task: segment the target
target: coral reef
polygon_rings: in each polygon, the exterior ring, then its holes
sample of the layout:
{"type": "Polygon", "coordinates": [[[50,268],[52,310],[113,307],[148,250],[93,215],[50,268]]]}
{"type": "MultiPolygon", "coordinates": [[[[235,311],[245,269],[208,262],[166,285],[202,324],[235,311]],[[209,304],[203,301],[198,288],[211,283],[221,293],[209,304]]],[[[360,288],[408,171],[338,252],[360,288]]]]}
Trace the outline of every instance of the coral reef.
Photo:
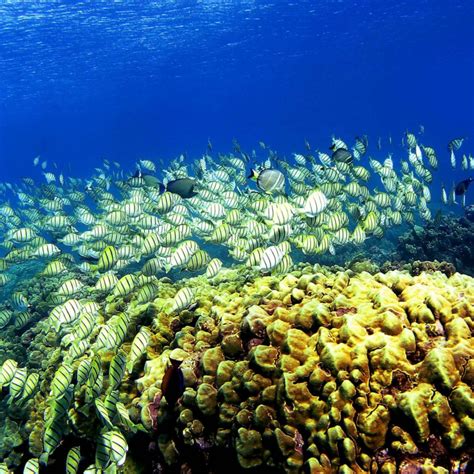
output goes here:
{"type": "Polygon", "coordinates": [[[457,270],[470,275],[474,275],[474,223],[466,218],[459,218],[451,216],[443,216],[427,223],[422,227],[415,226],[409,231],[400,237],[397,251],[391,260],[408,261],[410,262],[414,260],[430,261],[434,260],[443,261],[453,264],[457,270]]]}
{"type": "Polygon", "coordinates": [[[211,283],[202,276],[174,283],[167,279],[157,280],[158,295],[145,304],[138,297],[139,289],[127,295],[99,299],[98,324],[89,337],[95,352],[89,348],[72,362],[65,362],[68,351],[61,347],[61,335],[51,330],[49,319],[42,318],[20,334],[27,347],[19,365],[41,374],[39,390],[24,408],[9,404],[6,396],[0,404],[3,420],[0,452],[10,469],[27,461],[26,450],[35,458],[45,452],[44,439],[49,426],[59,420],[63,429],[62,444],[48,456],[58,465],[64,462],[69,448],[83,446],[81,467],[97,463],[95,448],[103,437],[121,434],[128,444],[127,460],[113,459],[124,472],[222,472],[223,465],[233,472],[384,472],[471,472],[474,467],[474,280],[467,275],[442,273],[422,262],[415,266],[417,275],[397,270],[377,273],[370,262],[355,262],[353,270],[336,271],[320,266],[302,266],[284,276],[259,276],[234,269],[221,271],[211,283]],[[184,385],[179,401],[169,404],[161,384],[171,359],[179,361],[184,385]],[[104,327],[111,327],[127,315],[128,328],[120,344],[98,350],[104,327]],[[48,395],[62,389],[58,371],[70,376],[72,402],[67,413],[61,412],[48,395]],[[174,295],[183,287],[191,289],[194,302],[182,310],[173,310],[174,295]],[[142,348],[138,334],[147,334],[146,344],[142,348]],[[133,360],[126,371],[125,360],[133,360]]]}
{"type": "Polygon", "coordinates": [[[466,206],[465,210],[465,215],[466,219],[470,221],[470,222],[474,222],[474,204],[470,204],[472,205],[466,206]]]}

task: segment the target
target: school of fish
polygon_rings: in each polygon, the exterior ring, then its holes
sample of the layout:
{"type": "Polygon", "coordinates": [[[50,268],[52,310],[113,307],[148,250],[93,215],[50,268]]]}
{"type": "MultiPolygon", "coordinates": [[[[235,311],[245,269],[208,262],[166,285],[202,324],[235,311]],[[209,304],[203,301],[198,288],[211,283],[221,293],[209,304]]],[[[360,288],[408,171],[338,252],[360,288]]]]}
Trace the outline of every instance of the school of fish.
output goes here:
{"type": "MultiPolygon", "coordinates": [[[[47,171],[47,162],[42,162],[45,182],[38,184],[28,177],[20,184],[0,183],[0,229],[4,254],[0,261],[0,285],[12,290],[0,306],[0,330],[11,324],[21,332],[31,323],[33,308],[25,295],[10,286],[9,269],[36,260],[43,264],[37,277],[57,281],[57,288],[51,297],[48,318],[51,330],[57,333],[64,351],[62,362],[50,384],[49,407],[46,413],[42,456],[28,461],[23,472],[36,473],[60,444],[67,425],[69,407],[80,397],[93,408],[104,428],[97,442],[95,462],[85,472],[113,472],[124,465],[128,448],[125,433],[142,428],[132,422],[125,406],[120,402],[118,388],[143,355],[152,335],[148,327],[141,327],[132,340],[128,352],[123,349],[132,320],[126,310],[107,319],[104,315],[105,295],[125,299],[133,293],[139,305],[152,301],[159,291],[159,278],[178,271],[201,272],[212,281],[232,261],[244,271],[267,273],[286,273],[292,269],[294,254],[314,255],[335,254],[339,245],[361,245],[368,237],[382,238],[388,228],[406,223],[413,224],[417,219],[430,220],[431,183],[438,164],[437,154],[432,147],[419,143],[419,136],[407,132],[403,137],[404,155],[397,167],[391,155],[380,161],[368,155],[368,138],[359,136],[350,147],[342,139],[334,138],[328,152],[313,152],[306,141],[306,152],[285,161],[261,142],[260,147],[268,156],[257,166],[257,153],[246,154],[235,141],[233,153],[213,158],[211,144],[203,157],[190,164],[181,156],[164,169],[159,180],[155,163],[149,160],[140,160],[137,172],[127,177],[118,163],[104,162],[88,180],[66,177],[47,171]],[[100,354],[105,351],[115,352],[107,372],[103,373],[100,354]]],[[[41,383],[40,374],[8,358],[0,367],[0,386],[10,405],[23,406],[31,400],[41,383]]],[[[194,304],[194,292],[184,284],[170,303],[169,312],[178,312],[194,304]]],[[[77,472],[81,456],[79,446],[72,448],[67,457],[66,473],[77,472]]],[[[456,196],[466,197],[454,187],[448,194],[443,186],[441,199],[443,203],[456,203],[456,196]]],[[[451,140],[448,148],[452,165],[456,166],[455,152],[462,146],[463,138],[451,140]]],[[[474,169],[474,157],[463,155],[462,170],[474,169]]],[[[9,471],[0,463],[0,473],[9,471]]]]}

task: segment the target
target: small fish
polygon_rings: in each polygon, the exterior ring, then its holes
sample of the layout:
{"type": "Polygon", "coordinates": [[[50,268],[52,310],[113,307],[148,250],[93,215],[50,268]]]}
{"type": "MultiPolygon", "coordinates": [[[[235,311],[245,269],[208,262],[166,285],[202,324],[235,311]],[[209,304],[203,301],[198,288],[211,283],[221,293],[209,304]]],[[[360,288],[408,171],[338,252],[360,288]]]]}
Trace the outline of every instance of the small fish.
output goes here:
{"type": "Polygon", "coordinates": [[[447,204],[448,202],[446,190],[444,186],[445,185],[442,185],[441,192],[441,199],[443,204],[447,204]]]}
{"type": "Polygon", "coordinates": [[[38,156],[34,158],[33,161],[33,165],[36,166],[38,165],[40,160],[40,156],[38,156]]]}
{"type": "Polygon", "coordinates": [[[314,217],[323,211],[328,206],[328,201],[325,195],[320,191],[316,191],[311,193],[306,200],[304,207],[302,211],[306,216],[310,217],[314,217]]]}
{"type": "Polygon", "coordinates": [[[304,139],[304,143],[307,150],[307,151],[311,151],[311,147],[310,144],[307,139],[304,139]]]}
{"type": "Polygon", "coordinates": [[[466,137],[461,137],[451,140],[448,144],[448,150],[458,150],[462,145],[466,137]]]}
{"type": "Polygon", "coordinates": [[[154,172],[156,171],[156,167],[154,163],[150,160],[149,160],[144,159],[139,161],[139,165],[143,168],[149,171],[154,172]]]}
{"type": "Polygon", "coordinates": [[[47,167],[48,162],[47,161],[43,161],[41,165],[41,167],[44,171],[47,167]]]}
{"type": "Polygon", "coordinates": [[[77,447],[72,447],[69,451],[67,455],[66,462],[66,474],[75,474],[78,472],[79,466],[81,459],[80,446],[75,446],[77,447]]]}
{"type": "Polygon", "coordinates": [[[455,187],[455,194],[458,196],[462,196],[466,193],[468,189],[470,184],[474,181],[474,178],[470,177],[458,183],[455,187]]]}
{"type": "Polygon", "coordinates": [[[23,474],[38,474],[39,472],[39,462],[38,458],[33,458],[29,460],[28,460],[24,467],[23,472],[23,474]]]}
{"type": "Polygon", "coordinates": [[[454,168],[456,167],[456,158],[454,153],[454,149],[452,147],[450,150],[450,159],[451,167],[454,168]]]}
{"type": "Polygon", "coordinates": [[[232,142],[233,144],[233,150],[237,153],[241,153],[241,147],[237,139],[233,138],[232,142]]]}
{"type": "Polygon", "coordinates": [[[170,357],[171,364],[166,370],[162,380],[161,387],[162,392],[164,397],[169,405],[173,407],[182,395],[184,392],[184,379],[182,371],[180,367],[182,361],[178,361],[170,357]]]}
{"type": "Polygon", "coordinates": [[[212,152],[213,148],[212,142],[211,142],[210,138],[208,138],[207,145],[207,149],[209,153],[212,152]]]}

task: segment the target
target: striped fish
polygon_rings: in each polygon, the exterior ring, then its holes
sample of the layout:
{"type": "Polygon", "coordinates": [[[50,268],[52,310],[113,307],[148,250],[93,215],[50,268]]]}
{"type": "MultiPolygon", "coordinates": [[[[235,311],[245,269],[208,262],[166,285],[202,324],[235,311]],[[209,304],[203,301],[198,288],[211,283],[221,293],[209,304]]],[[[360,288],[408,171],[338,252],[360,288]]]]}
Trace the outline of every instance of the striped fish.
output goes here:
{"type": "Polygon", "coordinates": [[[110,419],[114,419],[116,416],[116,405],[119,400],[120,396],[119,391],[117,390],[113,390],[107,394],[104,400],[104,406],[106,409],[110,419]]]}
{"type": "Polygon", "coordinates": [[[142,326],[137,334],[133,340],[127,359],[127,363],[126,367],[128,372],[131,373],[135,364],[141,357],[145,353],[146,349],[150,342],[151,338],[151,334],[150,330],[146,326],[142,326]]]}
{"type": "Polygon", "coordinates": [[[2,309],[4,310],[0,310],[0,329],[1,329],[7,326],[9,323],[13,315],[13,312],[7,309],[2,309]]]}
{"type": "Polygon", "coordinates": [[[4,462],[1,462],[0,465],[0,474],[13,474],[13,472],[8,469],[8,465],[4,462]]]}
{"type": "Polygon", "coordinates": [[[44,270],[43,269],[42,275],[48,277],[55,276],[67,271],[67,268],[63,262],[56,260],[53,261],[48,263],[44,270]]]}
{"type": "Polygon", "coordinates": [[[180,244],[172,255],[165,267],[167,272],[172,268],[180,267],[188,263],[191,258],[199,249],[199,247],[197,243],[193,241],[185,241],[180,244]]]}
{"type": "Polygon", "coordinates": [[[6,285],[10,280],[10,279],[9,275],[4,274],[0,274],[0,288],[6,285]]]}
{"type": "Polygon", "coordinates": [[[21,397],[21,402],[24,402],[28,400],[35,392],[37,388],[39,381],[40,378],[38,373],[33,373],[29,374],[24,385],[21,397]]]}
{"type": "Polygon", "coordinates": [[[171,313],[175,312],[179,312],[186,308],[190,306],[194,298],[194,293],[189,287],[184,287],[177,292],[173,300],[173,303],[171,309],[171,313]]]}
{"type": "Polygon", "coordinates": [[[117,346],[118,341],[116,332],[114,328],[106,323],[101,329],[92,347],[94,351],[98,353],[104,350],[108,350],[112,349],[117,346]]]}
{"type": "Polygon", "coordinates": [[[143,242],[141,249],[142,254],[146,256],[153,254],[159,248],[161,244],[161,240],[157,233],[153,232],[148,235],[147,236],[143,242]]]}
{"type": "Polygon", "coordinates": [[[415,135],[412,133],[406,132],[406,138],[409,148],[415,148],[417,141],[415,135]]]}
{"type": "Polygon", "coordinates": [[[364,242],[366,238],[366,234],[364,230],[361,225],[357,225],[354,230],[352,234],[352,239],[354,243],[359,244],[363,243],[364,242]]]}
{"type": "Polygon", "coordinates": [[[124,352],[120,350],[112,359],[110,363],[108,377],[109,386],[108,389],[109,392],[117,389],[120,385],[123,379],[125,373],[126,367],[127,356],[124,352]]]}
{"type": "Polygon", "coordinates": [[[276,225],[284,225],[289,223],[294,216],[295,210],[291,204],[287,203],[271,203],[267,208],[265,212],[264,217],[269,220],[276,225]]]}
{"type": "Polygon", "coordinates": [[[290,269],[292,268],[293,264],[293,262],[290,255],[286,254],[285,254],[282,259],[279,263],[273,270],[276,274],[287,274],[290,269]]]}
{"type": "Polygon", "coordinates": [[[126,312],[118,315],[114,315],[114,317],[109,321],[111,325],[113,325],[116,335],[117,345],[121,345],[123,342],[127,334],[131,320],[131,315],[126,312]]]}
{"type": "Polygon", "coordinates": [[[80,302],[74,299],[70,299],[63,304],[56,307],[51,311],[49,318],[50,318],[52,327],[59,331],[63,324],[70,324],[76,321],[79,316],[82,307],[80,302]]]}
{"type": "Polygon", "coordinates": [[[58,255],[58,254],[62,252],[60,250],[56,245],[52,244],[43,244],[38,247],[32,254],[32,256],[36,256],[42,258],[46,258],[58,255]]]}
{"type": "Polygon", "coordinates": [[[213,258],[208,264],[206,272],[206,278],[212,278],[216,276],[222,267],[222,261],[217,258],[213,258]]]}
{"type": "Polygon", "coordinates": [[[216,226],[212,233],[206,240],[212,243],[219,244],[226,242],[229,238],[232,233],[232,227],[227,223],[223,223],[216,226]]]}
{"type": "MultiPolygon", "coordinates": [[[[96,465],[92,464],[85,469],[83,474],[102,474],[103,470],[99,467],[96,467],[96,465]]],[[[96,458],[97,460],[97,455],[96,458]]]]}
{"type": "Polygon", "coordinates": [[[465,137],[461,137],[451,140],[448,144],[448,150],[453,151],[455,151],[459,149],[462,145],[464,140],[465,140],[465,137]]]}
{"type": "Polygon", "coordinates": [[[30,241],[36,236],[34,231],[30,228],[20,228],[15,231],[11,236],[11,240],[21,243],[29,242],[30,241]]]}
{"type": "Polygon", "coordinates": [[[67,411],[68,411],[72,401],[72,397],[74,393],[74,386],[71,384],[65,391],[63,396],[59,398],[53,398],[50,402],[50,410],[46,412],[46,427],[50,426],[50,425],[56,421],[59,421],[66,416],[67,411]]]}
{"type": "Polygon", "coordinates": [[[27,461],[25,465],[23,470],[23,474],[39,474],[39,460],[36,458],[32,458],[27,461]]]}
{"type": "Polygon", "coordinates": [[[18,367],[18,363],[12,359],[8,359],[4,361],[0,370],[0,390],[4,386],[8,386],[13,378],[18,367]]]}
{"type": "Polygon", "coordinates": [[[309,217],[314,217],[318,214],[324,211],[328,204],[328,201],[324,193],[320,191],[315,191],[309,195],[302,210],[305,215],[309,217]]]}
{"type": "Polygon", "coordinates": [[[67,389],[71,383],[74,372],[72,366],[66,364],[62,364],[58,369],[55,374],[51,383],[50,392],[52,396],[58,398],[62,397],[67,389]]]}
{"type": "Polygon", "coordinates": [[[88,380],[91,368],[91,360],[89,359],[85,359],[80,362],[78,366],[76,375],[77,383],[77,387],[80,387],[84,385],[87,381],[88,380]]]}
{"type": "Polygon", "coordinates": [[[19,311],[24,311],[29,308],[28,307],[28,302],[26,298],[23,294],[19,292],[15,292],[12,296],[12,302],[14,309],[18,310],[19,311]]]}
{"type": "Polygon", "coordinates": [[[116,406],[116,410],[119,422],[124,428],[133,432],[136,432],[137,428],[135,424],[131,421],[129,413],[127,409],[123,403],[117,401],[116,406]]]}
{"type": "Polygon", "coordinates": [[[106,428],[111,429],[113,428],[113,425],[109,416],[109,414],[107,410],[103,401],[99,399],[95,399],[95,406],[97,414],[102,423],[106,428]]]}
{"type": "Polygon", "coordinates": [[[40,464],[47,465],[50,454],[52,454],[59,444],[62,438],[65,425],[63,420],[54,420],[46,429],[43,436],[43,453],[40,457],[40,464]]]}
{"type": "Polygon", "coordinates": [[[22,392],[26,382],[27,378],[27,368],[18,368],[15,372],[10,382],[9,387],[9,399],[8,403],[10,404],[14,402],[14,400],[20,396],[22,392]]]}
{"type": "Polygon", "coordinates": [[[100,272],[108,271],[112,269],[116,263],[118,259],[118,253],[114,246],[107,246],[100,255],[98,263],[97,268],[100,272]]]}
{"type": "Polygon", "coordinates": [[[100,358],[94,357],[93,362],[92,360],[91,368],[87,382],[86,395],[86,402],[91,403],[95,399],[102,393],[103,387],[103,374],[101,365],[100,358]],[[98,374],[95,377],[94,374],[98,374]]]}
{"type": "Polygon", "coordinates": [[[103,435],[106,439],[106,444],[109,455],[111,462],[115,464],[119,467],[125,463],[126,457],[128,450],[128,445],[124,437],[120,431],[111,431],[103,435]]]}
{"type": "Polygon", "coordinates": [[[90,345],[88,341],[86,340],[77,340],[72,343],[68,351],[66,360],[69,362],[76,360],[84,354],[89,349],[90,345]]]}
{"type": "Polygon", "coordinates": [[[210,257],[208,253],[204,250],[199,249],[199,250],[195,252],[187,263],[185,267],[187,271],[193,272],[198,271],[204,268],[209,263],[210,257]]]}
{"type": "Polygon", "coordinates": [[[259,263],[259,271],[266,272],[270,271],[279,264],[285,254],[285,252],[278,246],[271,246],[264,250],[259,263]]]}
{"type": "Polygon", "coordinates": [[[77,474],[79,467],[79,466],[81,459],[80,446],[75,446],[77,447],[72,447],[68,452],[66,460],[66,474],[77,474]]]}
{"type": "Polygon", "coordinates": [[[72,279],[65,281],[59,288],[56,293],[59,295],[64,296],[72,296],[78,293],[84,286],[84,285],[80,280],[76,279],[72,279]]]}
{"type": "Polygon", "coordinates": [[[131,274],[127,274],[120,279],[117,283],[112,293],[113,297],[123,297],[129,295],[134,289],[136,285],[136,279],[135,275],[131,274]]]}
{"type": "Polygon", "coordinates": [[[307,235],[302,239],[301,248],[302,252],[306,255],[309,255],[317,253],[318,249],[318,241],[315,235],[307,235]]]}
{"type": "Polygon", "coordinates": [[[112,273],[104,273],[99,279],[96,283],[95,285],[95,289],[101,292],[107,292],[113,289],[114,287],[118,282],[118,278],[112,273]]]}
{"type": "Polygon", "coordinates": [[[106,437],[106,433],[103,433],[98,436],[96,444],[95,462],[95,466],[93,466],[96,470],[90,472],[98,473],[102,473],[105,469],[109,468],[111,461],[109,451],[108,442],[108,438],[106,437]]]}
{"type": "Polygon", "coordinates": [[[158,289],[157,288],[156,284],[152,282],[153,283],[147,283],[141,288],[137,294],[137,296],[136,300],[137,304],[141,304],[146,303],[152,301],[155,297],[158,289]]]}

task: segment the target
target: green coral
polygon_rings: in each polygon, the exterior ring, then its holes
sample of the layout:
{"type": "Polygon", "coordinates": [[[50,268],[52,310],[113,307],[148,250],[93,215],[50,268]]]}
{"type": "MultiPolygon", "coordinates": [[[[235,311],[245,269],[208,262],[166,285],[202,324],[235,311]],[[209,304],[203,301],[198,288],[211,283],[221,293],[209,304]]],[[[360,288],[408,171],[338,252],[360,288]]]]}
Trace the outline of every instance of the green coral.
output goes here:
{"type": "MultiPolygon", "coordinates": [[[[120,347],[126,356],[130,350],[131,342],[141,327],[148,327],[152,333],[142,359],[119,383],[117,396],[131,420],[119,422],[115,406],[109,407],[111,423],[122,428],[131,447],[137,438],[155,446],[150,456],[162,469],[186,467],[188,455],[205,452],[197,469],[205,469],[222,448],[244,469],[272,468],[275,472],[396,472],[415,463],[420,472],[443,472],[472,455],[470,448],[474,433],[474,407],[472,387],[474,382],[474,286],[472,278],[456,273],[450,277],[438,272],[413,275],[397,271],[378,273],[364,262],[358,262],[357,270],[336,272],[320,267],[305,266],[285,276],[250,277],[234,271],[220,274],[211,285],[203,276],[187,280],[199,305],[171,315],[167,309],[178,287],[169,280],[156,280],[157,297],[146,303],[133,292],[124,298],[110,296],[100,303],[100,325],[127,313],[131,321],[120,347]],[[171,406],[166,400],[163,380],[172,360],[179,361],[185,389],[179,402],[171,406]],[[429,446],[439,446],[445,454],[437,457],[429,446]]],[[[50,384],[65,355],[60,339],[43,318],[21,335],[30,342],[26,351],[14,354],[31,370],[41,371],[40,390],[24,408],[7,408],[5,399],[0,406],[2,416],[0,452],[10,466],[19,466],[24,445],[35,458],[43,454],[44,412],[51,409],[50,384]]],[[[77,383],[64,427],[68,439],[80,437],[94,443],[104,426],[93,403],[87,402],[88,390],[96,386],[97,396],[106,406],[110,395],[110,368],[115,348],[98,353],[99,379],[77,383]]],[[[147,472],[144,462],[130,450],[124,471],[147,472]]],[[[90,348],[72,364],[77,382],[81,363],[92,358],[90,348]]],[[[95,340],[99,329],[95,327],[90,340],[95,340]]]]}

